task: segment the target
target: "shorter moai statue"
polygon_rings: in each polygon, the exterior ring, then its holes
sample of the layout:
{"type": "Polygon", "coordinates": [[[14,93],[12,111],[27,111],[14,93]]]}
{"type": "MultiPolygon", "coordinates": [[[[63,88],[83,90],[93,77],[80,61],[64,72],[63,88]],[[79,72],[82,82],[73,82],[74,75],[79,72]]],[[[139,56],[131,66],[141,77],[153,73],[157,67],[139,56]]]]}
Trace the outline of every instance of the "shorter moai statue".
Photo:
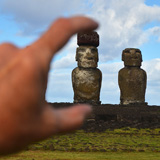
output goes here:
{"type": "Polygon", "coordinates": [[[146,103],[145,102],[145,93],[146,89],[147,77],[146,72],[142,69],[140,68],[142,60],[142,57],[141,52],[139,49],[131,48],[127,48],[123,50],[122,55],[122,61],[124,61],[124,65],[126,66],[119,71],[118,79],[120,91],[120,104],[124,105],[133,104],[148,104],[146,103]]]}
{"type": "Polygon", "coordinates": [[[99,46],[99,35],[96,33],[98,32],[91,31],[93,32],[88,32],[78,33],[77,38],[77,43],[79,46],[76,51],[76,59],[78,66],[72,72],[72,84],[74,92],[74,103],[87,103],[95,105],[100,104],[100,91],[101,87],[102,75],[101,71],[97,68],[98,56],[98,51],[97,47],[99,46]]]}

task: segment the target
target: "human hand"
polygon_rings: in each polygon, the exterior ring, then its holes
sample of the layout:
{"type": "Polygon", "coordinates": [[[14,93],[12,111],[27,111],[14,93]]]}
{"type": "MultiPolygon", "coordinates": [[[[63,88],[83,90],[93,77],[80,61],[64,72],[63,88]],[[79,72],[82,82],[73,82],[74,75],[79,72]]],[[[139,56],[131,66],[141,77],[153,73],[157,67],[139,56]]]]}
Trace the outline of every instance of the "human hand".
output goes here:
{"type": "Polygon", "coordinates": [[[29,144],[36,141],[42,140],[52,135],[69,131],[73,130],[79,127],[82,123],[85,117],[91,112],[91,108],[86,105],[79,105],[65,109],[55,109],[48,104],[45,100],[45,95],[47,86],[47,82],[48,72],[50,67],[50,63],[52,58],[58,50],[62,48],[72,35],[78,32],[96,29],[99,25],[91,19],[79,16],[79,17],[66,18],[62,18],[55,21],[47,31],[38,40],[28,47],[21,49],[11,44],[6,43],[0,45],[0,154],[5,154],[14,152],[19,150],[23,148],[29,144]]]}

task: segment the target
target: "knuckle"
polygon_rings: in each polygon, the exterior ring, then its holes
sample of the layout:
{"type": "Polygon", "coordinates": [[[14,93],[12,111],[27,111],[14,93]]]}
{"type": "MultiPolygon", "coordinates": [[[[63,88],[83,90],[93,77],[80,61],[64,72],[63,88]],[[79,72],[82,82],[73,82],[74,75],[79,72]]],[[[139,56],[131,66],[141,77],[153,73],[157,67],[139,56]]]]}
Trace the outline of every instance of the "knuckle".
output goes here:
{"type": "Polygon", "coordinates": [[[9,49],[7,48],[12,49],[16,49],[18,48],[14,45],[10,43],[4,43],[0,45],[0,47],[4,49],[9,49]]]}

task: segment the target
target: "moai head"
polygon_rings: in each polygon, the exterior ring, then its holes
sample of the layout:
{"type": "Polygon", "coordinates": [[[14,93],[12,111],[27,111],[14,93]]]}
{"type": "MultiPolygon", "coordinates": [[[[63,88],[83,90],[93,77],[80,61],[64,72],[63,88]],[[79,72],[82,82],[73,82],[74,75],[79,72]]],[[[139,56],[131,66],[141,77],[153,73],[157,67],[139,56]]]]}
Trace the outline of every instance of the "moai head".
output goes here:
{"type": "Polygon", "coordinates": [[[139,67],[141,66],[142,58],[141,51],[139,49],[133,48],[127,48],[123,50],[122,55],[122,61],[124,61],[124,65],[127,66],[133,67],[131,66],[135,67],[139,67]]]}
{"type": "Polygon", "coordinates": [[[77,40],[77,44],[80,46],[77,48],[76,55],[76,61],[78,61],[78,67],[89,68],[95,68],[97,67],[98,57],[98,51],[97,47],[99,46],[99,34],[98,36],[97,32],[91,31],[93,32],[84,32],[78,33],[77,40]]]}

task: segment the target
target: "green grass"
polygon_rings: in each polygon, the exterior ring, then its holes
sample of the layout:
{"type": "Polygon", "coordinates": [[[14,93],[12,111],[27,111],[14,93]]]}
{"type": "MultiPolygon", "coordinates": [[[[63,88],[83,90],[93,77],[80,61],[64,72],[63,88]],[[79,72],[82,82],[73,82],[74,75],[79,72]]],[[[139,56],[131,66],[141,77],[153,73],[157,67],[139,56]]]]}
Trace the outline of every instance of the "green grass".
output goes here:
{"type": "Polygon", "coordinates": [[[101,152],[92,152],[94,153],[88,152],[71,152],[49,151],[26,151],[21,153],[6,157],[0,158],[0,160],[160,160],[160,153],[147,152],[143,153],[139,152],[105,152],[107,153],[101,152]]]}
{"type": "Polygon", "coordinates": [[[150,159],[156,160],[160,160],[160,129],[142,129],[126,128],[122,128],[124,129],[106,130],[105,132],[97,133],[87,133],[81,130],[77,131],[77,132],[59,136],[55,136],[48,139],[44,141],[35,143],[27,148],[26,147],[26,151],[6,157],[3,157],[2,160],[42,160],[101,160],[152,160],[150,159]]]}
{"type": "Polygon", "coordinates": [[[62,151],[93,152],[119,152],[117,151],[124,152],[147,152],[145,151],[152,152],[160,152],[160,129],[153,129],[155,130],[147,129],[139,129],[141,130],[130,128],[126,128],[122,129],[116,129],[113,131],[107,130],[106,132],[100,133],[86,133],[83,131],[78,131],[74,133],[60,136],[56,136],[52,137],[51,138],[41,142],[36,143],[31,146],[28,147],[29,150],[39,150],[62,151]]]}

